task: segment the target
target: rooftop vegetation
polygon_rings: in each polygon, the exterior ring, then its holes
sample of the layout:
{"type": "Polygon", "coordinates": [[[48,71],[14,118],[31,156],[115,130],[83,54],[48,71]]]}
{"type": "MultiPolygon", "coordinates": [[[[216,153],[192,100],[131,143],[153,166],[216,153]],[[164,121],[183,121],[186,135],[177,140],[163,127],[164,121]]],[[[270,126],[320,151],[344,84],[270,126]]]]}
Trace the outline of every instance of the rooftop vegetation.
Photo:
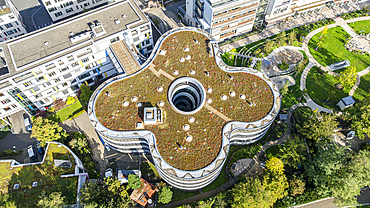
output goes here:
{"type": "Polygon", "coordinates": [[[10,162],[0,162],[0,190],[7,199],[8,202],[12,202],[18,207],[33,207],[37,204],[39,195],[44,191],[49,195],[51,193],[57,191],[62,193],[62,196],[65,196],[65,203],[70,204],[76,203],[77,183],[78,177],[62,178],[60,177],[61,175],[74,173],[74,159],[70,152],[66,148],[50,143],[48,151],[44,154],[46,154],[45,162],[42,164],[34,165],[30,165],[22,167],[10,167],[10,162]],[[63,168],[54,166],[54,159],[70,160],[73,164],[71,168],[63,168]],[[12,189],[16,183],[20,185],[18,189],[12,189]],[[37,182],[37,186],[32,187],[32,182],[37,182]]]}
{"type": "MultiPolygon", "coordinates": [[[[198,113],[191,115],[196,121],[190,125],[190,131],[182,131],[182,126],[189,123],[189,117],[178,113],[170,106],[167,97],[167,90],[172,80],[162,75],[158,77],[149,69],[145,69],[141,73],[113,84],[104,89],[95,103],[96,115],[102,125],[110,129],[118,131],[135,130],[136,122],[142,122],[143,114],[143,107],[150,106],[156,106],[160,100],[165,103],[162,108],[164,120],[163,125],[146,125],[145,129],[152,131],[156,136],[159,152],[166,162],[176,168],[184,170],[197,170],[209,165],[217,156],[220,150],[222,129],[226,121],[203,107],[198,113]],[[188,134],[193,137],[192,142],[187,143],[185,139],[188,134]],[[162,92],[156,91],[159,86],[164,87],[162,92]],[[130,101],[133,96],[138,98],[137,102],[130,101]],[[124,101],[129,101],[129,106],[123,107],[124,101]],[[178,144],[187,148],[181,150],[178,144]],[[138,108],[137,103],[141,103],[142,107],[138,108]]],[[[270,88],[265,81],[254,75],[246,73],[226,73],[217,66],[214,57],[210,57],[207,48],[208,38],[196,32],[184,31],[172,35],[165,39],[160,49],[166,52],[165,55],[158,54],[155,58],[153,65],[156,71],[162,70],[174,78],[189,76],[194,78],[201,82],[205,89],[211,88],[213,92],[206,95],[212,100],[211,106],[218,111],[232,120],[248,122],[257,121],[266,116],[271,110],[273,103],[273,96],[270,88]],[[191,59],[180,63],[180,58],[189,55],[191,59]],[[221,100],[222,95],[229,96],[226,101],[221,100]],[[239,99],[242,94],[246,95],[246,99],[239,99]],[[235,92],[235,97],[230,97],[230,92],[235,92]],[[178,70],[178,75],[173,74],[174,70],[178,70]],[[196,74],[189,74],[192,69],[196,74]],[[185,48],[191,49],[186,53],[185,48]]]]}

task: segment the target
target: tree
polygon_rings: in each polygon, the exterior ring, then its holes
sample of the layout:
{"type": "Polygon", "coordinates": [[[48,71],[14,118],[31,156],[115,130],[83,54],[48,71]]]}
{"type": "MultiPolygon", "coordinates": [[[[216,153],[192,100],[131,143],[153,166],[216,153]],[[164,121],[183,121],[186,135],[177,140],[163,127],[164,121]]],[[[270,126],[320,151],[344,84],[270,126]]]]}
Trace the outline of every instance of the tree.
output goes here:
{"type": "Polygon", "coordinates": [[[74,150],[76,147],[81,154],[86,153],[87,153],[88,142],[85,136],[82,134],[78,132],[75,132],[74,134],[74,138],[69,142],[69,146],[73,148],[74,150]]]}
{"type": "Polygon", "coordinates": [[[323,29],[321,34],[320,39],[323,38],[325,38],[326,35],[328,30],[328,26],[326,25],[323,29]]]}
{"type": "Polygon", "coordinates": [[[290,32],[288,36],[288,41],[291,45],[292,44],[297,41],[296,34],[297,34],[296,31],[294,31],[294,30],[290,32]]]}
{"type": "Polygon", "coordinates": [[[304,61],[299,62],[299,64],[295,66],[295,71],[297,71],[297,74],[301,74],[304,70],[306,66],[307,62],[307,60],[302,60],[304,61]]]}
{"type": "Polygon", "coordinates": [[[365,139],[365,135],[370,135],[370,97],[365,99],[354,108],[352,110],[350,120],[352,121],[351,125],[351,129],[355,131],[357,136],[361,139],[365,139]]]}
{"type": "Polygon", "coordinates": [[[291,195],[293,196],[303,194],[305,190],[305,184],[302,180],[297,178],[293,178],[293,179],[289,181],[289,185],[291,192],[290,196],[291,195]]]}
{"type": "Polygon", "coordinates": [[[265,45],[265,49],[264,47],[266,53],[269,54],[275,49],[275,47],[276,43],[274,41],[270,40],[268,40],[265,45]]]}
{"type": "Polygon", "coordinates": [[[288,92],[289,88],[288,90],[289,84],[289,80],[285,81],[285,82],[283,86],[280,90],[280,94],[283,95],[284,95],[288,92]]]}
{"type": "Polygon", "coordinates": [[[303,163],[306,159],[305,154],[306,150],[307,150],[303,140],[298,137],[293,137],[295,138],[286,140],[285,144],[281,146],[280,150],[279,150],[282,156],[281,157],[282,161],[287,165],[297,168],[298,165],[303,163]]]}
{"type": "Polygon", "coordinates": [[[173,192],[171,190],[171,185],[170,187],[164,186],[160,189],[160,190],[158,198],[158,202],[163,203],[161,204],[166,204],[170,202],[172,199],[173,192]]]}
{"type": "Polygon", "coordinates": [[[279,159],[275,157],[274,157],[270,159],[266,162],[266,168],[272,172],[275,173],[279,174],[283,174],[284,170],[284,166],[283,162],[279,159]]]}
{"type": "Polygon", "coordinates": [[[139,177],[135,174],[129,174],[128,179],[128,183],[126,188],[129,189],[135,189],[139,188],[142,184],[142,182],[141,182],[139,177]]]}
{"type": "Polygon", "coordinates": [[[347,146],[339,146],[335,144],[331,144],[320,142],[316,144],[317,148],[315,157],[304,165],[308,176],[313,182],[319,195],[323,197],[330,196],[335,197],[337,203],[340,207],[344,205],[352,205],[357,204],[355,196],[360,195],[360,189],[366,186],[370,185],[370,178],[369,174],[370,168],[370,151],[361,151],[357,154],[353,154],[352,152],[346,150],[347,146]]]}
{"type": "Polygon", "coordinates": [[[342,85],[344,89],[350,89],[355,85],[357,77],[356,67],[352,66],[354,67],[348,67],[347,69],[340,73],[340,76],[338,78],[338,82],[342,85]]]}
{"type": "Polygon", "coordinates": [[[33,119],[33,125],[31,137],[35,137],[40,141],[41,145],[41,146],[45,146],[48,141],[64,140],[68,135],[63,129],[63,128],[59,126],[56,122],[40,117],[38,117],[33,119]]]}
{"type": "Polygon", "coordinates": [[[276,38],[276,39],[280,46],[281,44],[282,46],[286,44],[287,37],[286,36],[286,32],[284,31],[280,33],[279,33],[276,38]]]}
{"type": "Polygon", "coordinates": [[[340,123],[336,120],[337,116],[332,114],[322,114],[318,113],[306,122],[305,122],[301,128],[299,128],[300,133],[307,138],[318,141],[321,137],[322,138],[330,139],[334,131],[340,123]],[[321,117],[321,119],[320,120],[316,117],[321,117]]]}
{"type": "Polygon", "coordinates": [[[70,96],[67,98],[66,105],[70,105],[76,102],[76,98],[71,96],[70,96]]]}
{"type": "Polygon", "coordinates": [[[38,207],[45,208],[59,208],[66,204],[64,204],[64,201],[65,197],[64,196],[62,197],[60,192],[54,192],[47,196],[44,190],[40,196],[39,195],[38,207]]]}
{"type": "Polygon", "coordinates": [[[232,197],[231,204],[232,207],[250,208],[271,207],[277,200],[282,198],[287,195],[286,188],[288,188],[288,183],[286,177],[283,172],[284,170],[281,160],[274,158],[268,160],[266,164],[267,169],[261,181],[259,178],[247,178],[246,181],[243,181],[235,185],[231,192],[232,197]]]}
{"type": "Polygon", "coordinates": [[[83,84],[83,85],[80,86],[81,94],[79,95],[79,99],[81,104],[85,109],[86,111],[87,109],[87,108],[91,95],[92,97],[93,92],[89,87],[83,84]]]}

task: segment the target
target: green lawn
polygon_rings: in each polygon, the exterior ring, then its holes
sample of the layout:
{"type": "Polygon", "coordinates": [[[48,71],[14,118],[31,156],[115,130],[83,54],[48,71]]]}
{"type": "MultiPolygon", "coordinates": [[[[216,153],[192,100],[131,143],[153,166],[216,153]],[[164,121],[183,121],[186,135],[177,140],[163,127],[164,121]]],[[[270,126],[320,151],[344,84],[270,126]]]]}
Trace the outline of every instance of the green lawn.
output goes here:
{"type": "MultiPolygon", "coordinates": [[[[347,51],[344,46],[345,41],[349,35],[340,27],[336,27],[328,30],[328,32],[320,47],[317,51],[313,50],[316,48],[319,41],[320,33],[313,36],[308,45],[311,53],[318,62],[324,66],[344,60],[348,59],[353,67],[355,65],[357,72],[361,71],[370,65],[370,57],[368,54],[364,55],[357,54],[347,51]]],[[[336,78],[330,75],[322,76],[313,69],[312,68],[307,77],[307,90],[311,98],[317,103],[325,107],[333,109],[336,108],[336,103],[342,98],[347,96],[350,89],[342,90],[337,90],[334,85],[337,83],[336,78]],[[329,98],[330,98],[328,102],[324,102],[329,98]]],[[[366,75],[361,78],[361,82],[359,87],[355,92],[353,97],[358,100],[361,100],[365,97],[370,95],[370,76],[366,75]]],[[[343,71],[343,69],[335,71],[338,72],[343,71]]]]}
{"type": "Polygon", "coordinates": [[[347,51],[344,46],[346,40],[349,36],[341,27],[329,28],[327,34],[323,40],[321,45],[316,52],[315,49],[320,39],[321,33],[319,33],[312,37],[308,44],[309,50],[312,55],[321,65],[326,66],[341,61],[349,59],[351,66],[355,66],[358,72],[361,71],[370,65],[370,56],[366,54],[366,55],[357,54],[347,51]]]}
{"type": "Polygon", "coordinates": [[[55,113],[46,117],[49,119],[58,122],[62,122],[68,119],[74,115],[75,115],[80,112],[84,110],[83,105],[82,107],[81,103],[78,101],[73,104],[60,110],[55,113]]]}
{"type": "Polygon", "coordinates": [[[328,108],[332,109],[337,108],[336,104],[338,103],[341,98],[348,96],[348,94],[349,90],[345,91],[346,90],[339,90],[333,85],[337,84],[336,77],[329,75],[324,76],[320,74],[313,68],[312,68],[309,73],[306,80],[307,93],[313,100],[313,101],[322,106],[328,108]]]}
{"type": "Polygon", "coordinates": [[[367,33],[370,33],[370,20],[366,20],[362,21],[359,21],[347,24],[358,34],[363,33],[369,34],[367,33]]]}

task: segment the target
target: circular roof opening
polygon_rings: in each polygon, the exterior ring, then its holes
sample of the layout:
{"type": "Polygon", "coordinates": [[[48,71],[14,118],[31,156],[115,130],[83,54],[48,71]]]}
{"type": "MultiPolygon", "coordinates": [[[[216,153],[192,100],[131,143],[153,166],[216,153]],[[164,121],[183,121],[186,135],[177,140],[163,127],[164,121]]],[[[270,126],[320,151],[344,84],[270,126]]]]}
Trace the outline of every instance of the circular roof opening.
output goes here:
{"type": "Polygon", "coordinates": [[[183,114],[193,114],[199,111],[204,105],[206,96],[205,97],[206,92],[202,84],[197,80],[193,78],[189,77],[182,77],[175,80],[170,86],[168,92],[168,99],[171,105],[176,112],[183,114]]]}

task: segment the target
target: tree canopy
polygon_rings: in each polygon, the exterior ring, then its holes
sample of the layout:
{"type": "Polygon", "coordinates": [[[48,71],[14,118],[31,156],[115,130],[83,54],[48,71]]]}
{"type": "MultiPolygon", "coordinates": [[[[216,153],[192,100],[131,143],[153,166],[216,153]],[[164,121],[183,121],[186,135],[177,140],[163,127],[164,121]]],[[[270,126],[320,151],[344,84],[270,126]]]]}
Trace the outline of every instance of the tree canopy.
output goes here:
{"type": "Polygon", "coordinates": [[[33,119],[33,125],[31,137],[36,137],[36,139],[40,141],[41,145],[41,146],[45,146],[47,141],[52,141],[61,140],[65,139],[68,135],[63,129],[63,128],[58,125],[58,123],[48,119],[40,117],[37,117],[33,119]]]}
{"type": "Polygon", "coordinates": [[[370,135],[370,97],[364,99],[353,108],[349,111],[351,111],[350,121],[352,121],[351,125],[351,129],[355,131],[357,136],[361,139],[364,139],[366,135],[370,135]]]}
{"type": "Polygon", "coordinates": [[[64,202],[65,197],[62,197],[60,192],[54,192],[49,195],[46,195],[45,192],[41,192],[43,193],[39,196],[38,207],[43,208],[58,208],[62,207],[65,203],[64,202]]]}
{"type": "Polygon", "coordinates": [[[318,193],[322,196],[334,196],[339,206],[357,204],[355,196],[360,195],[360,189],[366,186],[370,185],[370,175],[368,174],[370,170],[370,151],[362,151],[354,154],[346,150],[347,146],[339,146],[335,144],[328,144],[320,141],[317,145],[317,149],[316,156],[305,164],[305,168],[309,177],[313,182],[316,187],[318,193]]]}
{"type": "Polygon", "coordinates": [[[160,189],[160,190],[158,198],[158,202],[163,203],[161,204],[166,204],[170,202],[172,198],[173,193],[170,188],[172,187],[164,186],[160,189]]]}
{"type": "Polygon", "coordinates": [[[307,149],[305,145],[303,140],[297,136],[294,137],[294,138],[286,140],[285,144],[280,147],[281,158],[284,163],[284,164],[297,168],[298,165],[303,163],[305,161],[306,157],[306,151],[307,149]]]}
{"type": "Polygon", "coordinates": [[[327,139],[331,138],[332,134],[339,124],[339,123],[336,119],[336,115],[330,114],[318,113],[306,122],[305,122],[301,128],[299,128],[300,133],[307,138],[318,141],[321,138],[327,139]]]}
{"type": "Polygon", "coordinates": [[[341,72],[339,77],[338,78],[338,82],[342,85],[344,89],[350,89],[355,85],[357,76],[356,67],[352,66],[353,67],[349,67],[342,72],[341,72]]]}
{"type": "Polygon", "coordinates": [[[135,174],[129,174],[128,179],[128,183],[126,188],[129,189],[135,189],[139,188],[142,184],[142,182],[141,182],[139,177],[135,174]]]}

